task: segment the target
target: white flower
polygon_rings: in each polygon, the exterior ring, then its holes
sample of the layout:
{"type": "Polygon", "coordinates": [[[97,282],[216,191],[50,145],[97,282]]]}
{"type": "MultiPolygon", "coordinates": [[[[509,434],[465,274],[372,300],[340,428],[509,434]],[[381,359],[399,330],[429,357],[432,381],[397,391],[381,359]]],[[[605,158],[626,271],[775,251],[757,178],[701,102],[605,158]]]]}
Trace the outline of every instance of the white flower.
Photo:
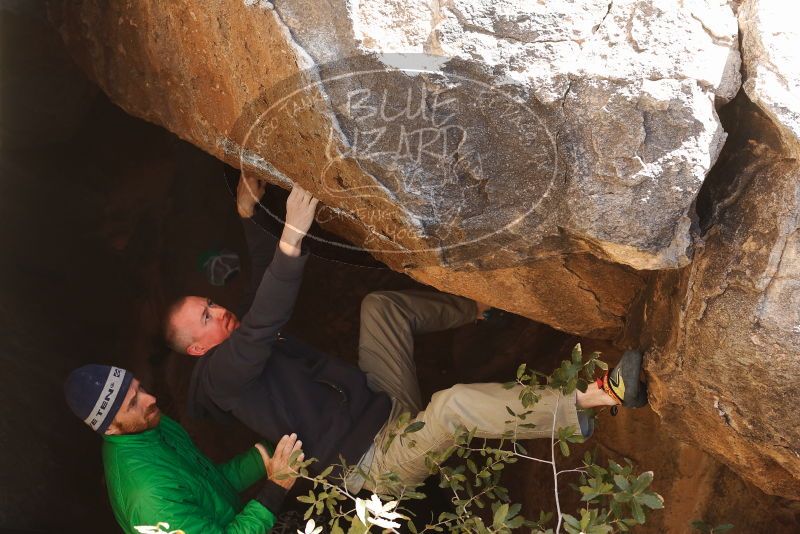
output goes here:
{"type": "Polygon", "coordinates": [[[319,534],[322,530],[322,526],[316,526],[314,519],[309,519],[305,527],[304,531],[297,530],[297,534],[319,534]]]}
{"type": "Polygon", "coordinates": [[[364,500],[360,498],[356,498],[356,512],[357,516],[363,525],[367,525],[366,514],[366,505],[364,500]]]}
{"type": "Polygon", "coordinates": [[[391,501],[384,504],[377,495],[373,494],[368,501],[358,498],[356,500],[356,514],[360,521],[366,526],[373,524],[379,527],[393,530],[402,526],[394,519],[407,519],[405,516],[393,511],[398,505],[398,501],[391,501]]]}
{"type": "Polygon", "coordinates": [[[395,531],[395,529],[400,527],[400,524],[396,522],[383,519],[373,518],[371,517],[367,519],[370,523],[374,524],[379,527],[386,529],[391,529],[389,530],[395,531]]]}
{"type": "Polygon", "coordinates": [[[165,522],[159,522],[153,526],[144,525],[140,526],[134,526],[134,528],[138,533],[143,534],[184,534],[184,531],[180,530],[169,531],[169,524],[165,522]]]}

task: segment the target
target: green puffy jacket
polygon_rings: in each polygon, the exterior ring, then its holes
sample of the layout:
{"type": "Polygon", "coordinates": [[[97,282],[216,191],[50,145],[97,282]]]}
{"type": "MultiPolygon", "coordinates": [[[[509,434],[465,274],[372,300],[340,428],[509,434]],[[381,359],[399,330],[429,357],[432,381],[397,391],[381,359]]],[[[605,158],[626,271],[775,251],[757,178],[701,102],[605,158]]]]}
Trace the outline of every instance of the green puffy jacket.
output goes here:
{"type": "Polygon", "coordinates": [[[176,421],[162,415],[160,423],[156,428],[137,434],[104,436],[103,458],[109,496],[116,519],[126,533],[138,534],[137,526],[155,526],[159,523],[168,523],[167,531],[181,530],[187,534],[244,533],[262,534],[269,531],[275,522],[275,515],[258,501],[251,500],[243,507],[237,494],[265,476],[265,468],[257,449],[253,448],[224,464],[216,465],[198,450],[187,433],[176,421]]]}

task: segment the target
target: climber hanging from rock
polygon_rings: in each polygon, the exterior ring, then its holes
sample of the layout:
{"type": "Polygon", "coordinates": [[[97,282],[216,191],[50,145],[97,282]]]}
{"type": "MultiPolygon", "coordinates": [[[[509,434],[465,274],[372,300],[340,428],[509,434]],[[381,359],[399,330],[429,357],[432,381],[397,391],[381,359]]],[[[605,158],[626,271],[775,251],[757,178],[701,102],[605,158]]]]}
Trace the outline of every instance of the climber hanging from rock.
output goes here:
{"type": "MultiPolygon", "coordinates": [[[[309,468],[313,474],[339,462],[340,454],[349,466],[357,466],[370,476],[365,481],[354,468],[346,483],[351,490],[372,489],[382,472],[395,472],[406,485],[419,484],[429,474],[424,461],[426,452],[446,449],[453,443],[453,432],[460,426],[477,429],[476,436],[498,437],[508,430],[506,406],[518,413],[524,411],[516,388],[506,389],[500,383],[459,384],[434,394],[428,406],[423,406],[413,355],[415,334],[453,328],[481,319],[488,307],[466,298],[432,291],[381,291],[366,295],[361,308],[358,367],[326,354],[282,332],[292,313],[308,256],[302,242],[313,221],[317,200],[296,184],[287,199],[285,223],[280,241],[263,231],[251,217],[257,196],[252,185],[241,179],[236,198],[252,259],[253,288],[235,313],[202,296],[187,296],[172,304],[165,321],[165,338],[172,349],[198,358],[191,377],[188,399],[190,414],[226,419],[233,415],[264,438],[275,442],[285,433],[295,432],[303,441],[304,453],[319,460],[309,468]],[[416,447],[410,450],[398,439],[383,447],[393,423],[404,411],[425,424],[415,435],[416,447]]],[[[552,389],[541,389],[541,397],[526,420],[536,427],[518,429],[517,438],[551,437],[552,427],[571,427],[587,437],[591,432],[591,420],[581,410],[601,406],[639,407],[648,401],[640,378],[642,354],[630,350],[606,378],[568,396],[552,389]]]]}

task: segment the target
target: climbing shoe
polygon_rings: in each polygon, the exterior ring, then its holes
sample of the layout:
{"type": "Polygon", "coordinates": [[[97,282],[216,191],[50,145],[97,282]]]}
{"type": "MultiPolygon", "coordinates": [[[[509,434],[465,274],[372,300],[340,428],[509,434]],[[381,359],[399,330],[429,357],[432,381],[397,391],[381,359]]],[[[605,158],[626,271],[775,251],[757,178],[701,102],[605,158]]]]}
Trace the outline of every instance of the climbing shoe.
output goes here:
{"type": "MultiPolygon", "coordinates": [[[[647,404],[647,392],[646,383],[639,379],[643,356],[641,352],[630,350],[624,353],[620,361],[614,369],[598,381],[598,385],[620,404],[628,408],[637,408],[647,404]]],[[[612,415],[616,415],[618,406],[614,406],[611,411],[612,415]]]]}

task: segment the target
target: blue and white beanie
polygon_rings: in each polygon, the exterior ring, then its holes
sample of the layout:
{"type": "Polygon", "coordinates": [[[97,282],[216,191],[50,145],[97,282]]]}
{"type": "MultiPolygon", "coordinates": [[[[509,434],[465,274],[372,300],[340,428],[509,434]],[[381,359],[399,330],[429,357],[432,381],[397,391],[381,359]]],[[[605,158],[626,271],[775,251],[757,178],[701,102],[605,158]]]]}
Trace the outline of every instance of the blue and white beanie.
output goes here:
{"type": "Polygon", "coordinates": [[[81,419],[97,433],[104,434],[120,408],[132,381],[133,375],[124,369],[107,365],[89,364],[72,371],[65,382],[64,387],[66,400],[73,413],[81,419]]]}

